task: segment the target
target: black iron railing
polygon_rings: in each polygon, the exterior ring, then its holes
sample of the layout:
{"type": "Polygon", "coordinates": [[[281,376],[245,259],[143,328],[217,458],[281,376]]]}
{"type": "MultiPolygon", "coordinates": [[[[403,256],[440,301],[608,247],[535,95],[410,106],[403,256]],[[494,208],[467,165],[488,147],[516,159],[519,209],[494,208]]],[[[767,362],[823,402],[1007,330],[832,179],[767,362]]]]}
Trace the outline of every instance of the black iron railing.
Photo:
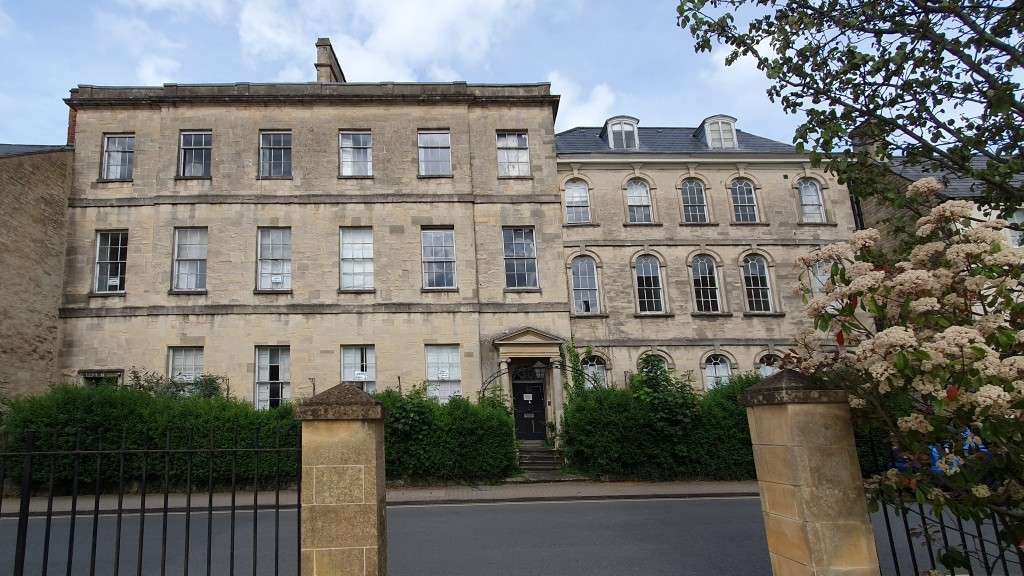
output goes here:
{"type": "MultiPolygon", "coordinates": [[[[912,493],[879,493],[876,503],[878,510],[872,518],[882,575],[917,576],[931,571],[952,576],[1024,576],[1024,551],[1016,544],[1000,520],[993,514],[986,518],[961,518],[947,508],[940,512],[915,500],[912,493]]],[[[892,447],[881,431],[868,428],[858,430],[856,436],[859,460],[865,477],[882,474],[890,468],[898,466],[892,447]]]]}
{"type": "Polygon", "coordinates": [[[58,433],[33,431],[0,438],[0,573],[16,575],[81,574],[148,574],[298,575],[300,571],[301,434],[296,426],[281,430],[240,430],[230,434],[209,432],[202,438],[168,432],[162,440],[133,445],[126,430],[115,440],[108,434],[58,433]]]}

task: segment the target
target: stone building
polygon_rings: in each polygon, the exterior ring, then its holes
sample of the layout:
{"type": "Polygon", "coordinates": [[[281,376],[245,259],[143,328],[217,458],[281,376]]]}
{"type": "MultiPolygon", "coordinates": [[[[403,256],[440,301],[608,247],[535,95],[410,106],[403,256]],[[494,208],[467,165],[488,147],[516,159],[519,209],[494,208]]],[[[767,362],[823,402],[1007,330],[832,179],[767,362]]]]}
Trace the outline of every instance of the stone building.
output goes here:
{"type": "Polygon", "coordinates": [[[317,41],[317,83],[167,85],[141,88],[78,86],[67,100],[75,149],[68,210],[61,321],[60,373],[82,383],[121,378],[132,365],[185,380],[203,372],[229,377],[232,393],[266,407],[347,381],[371,390],[422,386],[441,400],[457,393],[473,398],[483,385],[512,390],[519,437],[540,440],[560,413],[563,397],[558,347],[574,334],[578,345],[594,347],[588,371],[620,387],[643,354],[657,354],[679,371],[708,372],[708,385],[732,372],[772,364],[771,356],[808,326],[799,309],[797,255],[848,235],[853,227],[848,192],[788,146],[736,130],[736,119],[714,116],[697,128],[640,128],[635,118],[615,117],[603,127],[553,132],[558,100],[547,84],[483,85],[462,83],[348,83],[327,40],[317,41]]]}
{"type": "Polygon", "coordinates": [[[808,157],[790,146],[738,130],[736,118],[720,115],[707,118],[696,128],[640,126],[639,119],[626,116],[612,117],[602,127],[578,127],[556,135],[558,186],[566,205],[563,224],[573,332],[577,346],[591,346],[590,370],[621,386],[645,354],[656,354],[679,373],[690,373],[698,386],[707,387],[737,371],[759,370],[770,374],[779,357],[810,324],[803,311],[799,279],[812,277],[796,258],[823,245],[848,238],[855,228],[849,192],[826,172],[812,168],[808,157]]]}
{"type": "Polygon", "coordinates": [[[57,358],[59,343],[59,321],[57,314],[61,299],[67,197],[70,185],[72,152],[64,146],[0,145],[0,221],[4,232],[0,237],[0,264],[6,272],[2,283],[3,297],[0,301],[0,326],[4,327],[0,345],[0,381],[10,394],[18,395],[42,389],[58,379],[57,358]]]}

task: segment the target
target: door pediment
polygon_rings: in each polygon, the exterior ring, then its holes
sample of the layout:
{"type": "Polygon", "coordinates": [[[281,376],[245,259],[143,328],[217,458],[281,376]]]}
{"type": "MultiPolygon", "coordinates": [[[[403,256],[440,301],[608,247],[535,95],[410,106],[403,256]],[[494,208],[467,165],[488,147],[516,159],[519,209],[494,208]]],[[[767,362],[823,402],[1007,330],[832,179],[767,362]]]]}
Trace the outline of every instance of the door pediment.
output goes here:
{"type": "Polygon", "coordinates": [[[524,327],[509,332],[494,339],[493,344],[498,351],[500,357],[504,359],[516,357],[540,357],[551,358],[558,357],[563,339],[553,334],[532,327],[524,327]]]}

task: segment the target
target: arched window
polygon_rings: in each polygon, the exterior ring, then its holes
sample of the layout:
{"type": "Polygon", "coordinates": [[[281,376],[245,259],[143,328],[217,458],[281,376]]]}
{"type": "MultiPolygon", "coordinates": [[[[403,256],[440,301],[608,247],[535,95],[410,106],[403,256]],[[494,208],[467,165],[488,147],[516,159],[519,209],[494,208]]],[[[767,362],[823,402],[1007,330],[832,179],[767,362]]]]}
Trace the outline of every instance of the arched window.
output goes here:
{"type": "Polygon", "coordinates": [[[637,258],[635,266],[638,304],[640,313],[659,313],[664,311],[663,294],[660,272],[660,264],[657,258],[651,255],[643,255],[637,258]]]}
{"type": "Polygon", "coordinates": [[[762,377],[766,378],[780,371],[780,366],[781,358],[777,355],[773,353],[766,353],[759,358],[758,363],[758,372],[762,377]]]}
{"type": "Polygon", "coordinates": [[[706,390],[728,382],[731,375],[731,366],[728,358],[721,354],[711,354],[705,360],[703,368],[704,380],[704,386],[706,390]]]}
{"type": "Polygon", "coordinates": [[[589,223],[591,220],[591,216],[589,200],[589,189],[587,183],[579,179],[573,179],[566,183],[565,190],[566,223],[570,224],[589,223]]]}
{"type": "Polygon", "coordinates": [[[587,377],[585,384],[586,387],[599,386],[607,386],[608,371],[606,363],[600,356],[592,355],[583,359],[582,364],[583,369],[587,377]]]}
{"type": "Polygon", "coordinates": [[[809,178],[804,178],[799,181],[798,185],[799,189],[802,221],[809,223],[824,223],[826,220],[825,210],[820,187],[817,181],[809,178]]]}
{"type": "Polygon", "coordinates": [[[812,293],[817,294],[824,294],[827,286],[831,279],[831,262],[816,262],[808,268],[809,281],[808,283],[812,293]]]}
{"type": "Polygon", "coordinates": [[[720,300],[716,265],[714,259],[710,256],[702,254],[694,257],[692,264],[692,272],[696,312],[713,313],[722,311],[720,300]]]}
{"type": "Polygon", "coordinates": [[[752,182],[747,179],[741,178],[733,180],[730,186],[732,200],[734,213],[734,221],[740,223],[754,223],[758,222],[758,210],[755,193],[755,188],[752,182]]]}
{"type": "Polygon", "coordinates": [[[586,256],[578,256],[571,261],[571,276],[574,305],[574,310],[577,315],[596,314],[600,313],[600,308],[596,264],[593,258],[586,256]]]}
{"type": "Polygon", "coordinates": [[[705,223],[709,221],[705,191],[703,182],[694,178],[689,178],[683,181],[681,193],[682,195],[683,221],[690,224],[705,223]]]}
{"type": "Polygon", "coordinates": [[[646,352],[640,356],[637,362],[637,367],[638,371],[641,370],[645,362],[652,362],[660,367],[667,369],[670,369],[669,363],[665,356],[655,352],[646,352]]]}
{"type": "Polygon", "coordinates": [[[753,312],[772,312],[772,300],[767,263],[763,256],[756,254],[752,254],[745,257],[743,261],[743,278],[748,311],[753,312]]]}
{"type": "Polygon", "coordinates": [[[640,179],[633,179],[628,182],[627,187],[628,222],[633,223],[653,223],[653,214],[651,197],[649,185],[644,181],[640,179]]]}
{"type": "Polygon", "coordinates": [[[636,149],[638,145],[637,131],[635,123],[628,121],[620,120],[622,121],[613,121],[608,124],[609,144],[612,149],[636,149]]]}

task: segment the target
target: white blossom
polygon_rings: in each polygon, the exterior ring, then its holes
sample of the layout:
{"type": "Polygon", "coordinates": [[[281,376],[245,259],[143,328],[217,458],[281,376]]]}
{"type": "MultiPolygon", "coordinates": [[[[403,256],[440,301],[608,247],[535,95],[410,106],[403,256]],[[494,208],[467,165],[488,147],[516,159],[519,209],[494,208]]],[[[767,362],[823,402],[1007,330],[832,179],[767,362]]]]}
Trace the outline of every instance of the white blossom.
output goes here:
{"type": "Polygon", "coordinates": [[[922,199],[928,199],[933,197],[940,193],[943,189],[943,185],[934,177],[926,177],[916,180],[907,187],[907,195],[913,198],[922,199]]]}
{"type": "Polygon", "coordinates": [[[933,311],[941,309],[941,307],[938,301],[935,297],[926,297],[913,300],[910,304],[910,310],[915,313],[921,313],[933,311]]]}
{"type": "Polygon", "coordinates": [[[879,241],[880,237],[879,231],[873,228],[867,228],[869,229],[859,230],[854,233],[851,240],[851,243],[856,250],[872,247],[879,241]]]}
{"type": "Polygon", "coordinates": [[[928,433],[934,431],[933,427],[924,416],[918,413],[913,413],[908,416],[898,418],[897,424],[901,431],[905,432],[912,431],[916,431],[922,433],[928,433]]]}
{"type": "Polygon", "coordinates": [[[971,491],[973,495],[979,498],[987,498],[991,496],[991,491],[987,485],[977,484],[972,487],[971,491]]]}

